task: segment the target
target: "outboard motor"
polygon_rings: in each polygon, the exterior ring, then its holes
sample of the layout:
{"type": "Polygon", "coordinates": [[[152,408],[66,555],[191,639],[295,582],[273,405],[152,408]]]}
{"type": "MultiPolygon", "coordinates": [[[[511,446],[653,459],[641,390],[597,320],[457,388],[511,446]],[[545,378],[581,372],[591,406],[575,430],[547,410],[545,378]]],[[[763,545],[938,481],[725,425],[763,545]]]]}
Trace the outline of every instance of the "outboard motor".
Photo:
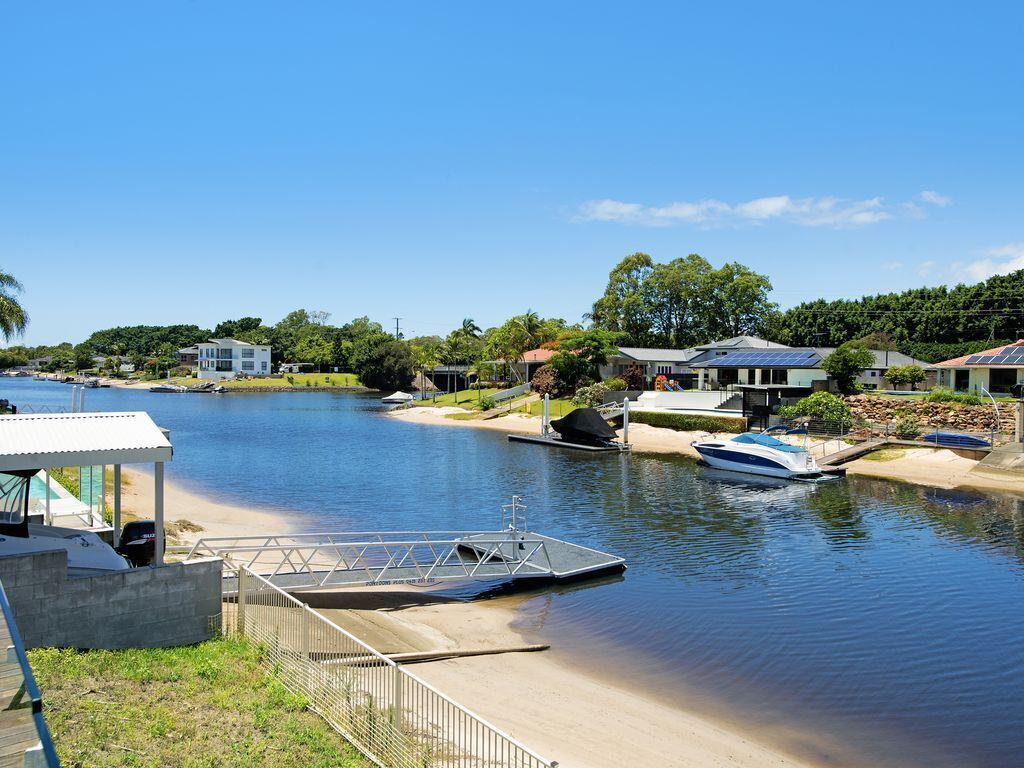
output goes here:
{"type": "Polygon", "coordinates": [[[155,557],[156,527],[155,520],[140,520],[126,523],[121,533],[119,546],[116,548],[116,552],[128,560],[133,567],[139,567],[152,564],[155,557]]]}

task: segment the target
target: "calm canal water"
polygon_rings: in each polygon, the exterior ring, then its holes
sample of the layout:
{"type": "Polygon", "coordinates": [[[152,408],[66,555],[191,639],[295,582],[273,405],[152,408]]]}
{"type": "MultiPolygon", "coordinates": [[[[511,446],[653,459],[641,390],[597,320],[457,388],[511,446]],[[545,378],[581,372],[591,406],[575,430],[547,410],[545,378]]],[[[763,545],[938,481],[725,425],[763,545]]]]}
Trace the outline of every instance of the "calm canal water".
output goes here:
{"type": "MultiPolygon", "coordinates": [[[[89,390],[88,410],[146,410],[171,432],[176,451],[168,477],[218,499],[302,512],[311,529],[481,528],[499,524],[499,507],[513,492],[524,496],[533,529],[623,555],[630,566],[624,577],[530,594],[521,602],[521,628],[550,640],[569,662],[602,670],[665,698],[712,712],[736,714],[819,759],[866,764],[941,766],[1010,766],[1024,763],[1024,718],[1020,690],[1024,662],[1024,505],[1013,497],[931,490],[860,478],[817,488],[714,472],[686,460],[643,456],[591,456],[508,443],[504,435],[480,430],[408,424],[385,417],[375,397],[313,393],[200,396],[155,395],[127,390],[89,390]],[[810,733],[834,735],[837,751],[828,755],[810,733]]],[[[70,386],[5,378],[0,394],[16,403],[67,404],[70,386]]]]}

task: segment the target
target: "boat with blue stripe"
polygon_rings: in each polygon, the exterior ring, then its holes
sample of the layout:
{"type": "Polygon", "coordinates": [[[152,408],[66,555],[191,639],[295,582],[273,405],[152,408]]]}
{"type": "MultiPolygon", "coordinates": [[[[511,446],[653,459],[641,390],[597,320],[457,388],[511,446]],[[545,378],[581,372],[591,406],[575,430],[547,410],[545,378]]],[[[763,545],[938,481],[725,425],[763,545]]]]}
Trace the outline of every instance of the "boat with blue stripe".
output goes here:
{"type": "Polygon", "coordinates": [[[806,448],[784,442],[768,434],[746,432],[727,440],[712,439],[692,442],[692,446],[709,466],[721,469],[806,482],[825,482],[838,479],[836,475],[824,473],[806,448]]]}

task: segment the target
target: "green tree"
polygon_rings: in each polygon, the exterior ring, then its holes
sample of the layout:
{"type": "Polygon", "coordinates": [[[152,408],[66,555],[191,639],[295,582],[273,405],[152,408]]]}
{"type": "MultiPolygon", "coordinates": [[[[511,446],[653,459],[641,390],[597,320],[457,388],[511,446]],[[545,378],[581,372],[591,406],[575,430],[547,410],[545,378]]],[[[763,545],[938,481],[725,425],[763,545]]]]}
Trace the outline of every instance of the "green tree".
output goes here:
{"type": "Polygon", "coordinates": [[[239,335],[251,332],[260,328],[262,323],[262,319],[257,317],[244,317],[237,320],[227,320],[223,321],[216,326],[212,334],[213,338],[239,338],[239,335]]]}
{"type": "Polygon", "coordinates": [[[335,359],[335,348],[330,336],[330,332],[322,326],[310,324],[304,327],[298,332],[298,336],[294,349],[296,362],[307,362],[317,366],[318,371],[322,372],[325,366],[330,366],[335,359]]]}
{"type": "Polygon", "coordinates": [[[866,369],[874,365],[874,355],[869,349],[858,344],[848,343],[841,346],[823,360],[821,364],[822,369],[835,381],[840,391],[844,394],[855,394],[859,389],[856,379],[866,369]]]}
{"type": "Polygon", "coordinates": [[[0,332],[6,340],[23,333],[29,322],[29,317],[19,300],[18,295],[23,292],[23,285],[9,273],[0,271],[0,332]]]}
{"type": "Polygon", "coordinates": [[[650,344],[652,324],[651,309],[644,290],[645,284],[654,271],[654,261],[648,254],[637,252],[625,258],[611,270],[604,294],[593,305],[590,318],[595,327],[607,330],[622,332],[630,343],[641,346],[650,344]]]}
{"type": "Polygon", "coordinates": [[[353,367],[360,380],[365,386],[375,389],[401,389],[409,386],[414,377],[413,360],[408,344],[388,334],[376,333],[367,335],[355,342],[353,352],[353,367]]]}
{"type": "Polygon", "coordinates": [[[926,377],[925,371],[920,366],[913,364],[890,367],[885,373],[885,379],[889,381],[892,386],[911,385],[912,389],[916,389],[916,385],[924,381],[926,377]]]}

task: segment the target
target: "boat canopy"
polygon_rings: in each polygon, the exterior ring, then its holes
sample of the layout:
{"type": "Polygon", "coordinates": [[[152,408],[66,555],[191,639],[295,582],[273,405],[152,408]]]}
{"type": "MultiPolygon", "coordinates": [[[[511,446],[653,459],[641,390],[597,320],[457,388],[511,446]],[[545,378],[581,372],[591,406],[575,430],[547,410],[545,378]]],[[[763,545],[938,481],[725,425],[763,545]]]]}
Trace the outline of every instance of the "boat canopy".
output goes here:
{"type": "Polygon", "coordinates": [[[783,442],[768,434],[748,433],[743,433],[731,439],[734,442],[748,444],[756,444],[776,450],[784,452],[805,452],[804,448],[783,442]]]}
{"type": "Polygon", "coordinates": [[[551,421],[551,425],[566,441],[587,444],[599,444],[615,438],[617,433],[594,408],[579,408],[572,411],[563,418],[551,421]]]}

